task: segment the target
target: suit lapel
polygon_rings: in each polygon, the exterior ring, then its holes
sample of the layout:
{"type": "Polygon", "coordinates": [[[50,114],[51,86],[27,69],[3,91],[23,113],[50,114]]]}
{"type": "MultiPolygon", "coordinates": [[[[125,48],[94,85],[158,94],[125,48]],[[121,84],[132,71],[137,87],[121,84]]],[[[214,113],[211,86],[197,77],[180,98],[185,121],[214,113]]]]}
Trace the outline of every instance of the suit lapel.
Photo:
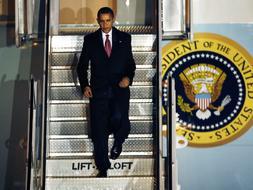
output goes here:
{"type": "Polygon", "coordinates": [[[98,39],[96,39],[97,41],[96,45],[98,46],[98,52],[96,53],[98,53],[104,57],[107,58],[107,57],[104,47],[102,35],[101,29],[97,30],[96,38],[98,39]]]}
{"type": "Polygon", "coordinates": [[[118,40],[117,29],[113,27],[112,30],[112,52],[110,57],[114,56],[112,55],[115,54],[116,50],[117,52],[118,46],[118,40]]]}

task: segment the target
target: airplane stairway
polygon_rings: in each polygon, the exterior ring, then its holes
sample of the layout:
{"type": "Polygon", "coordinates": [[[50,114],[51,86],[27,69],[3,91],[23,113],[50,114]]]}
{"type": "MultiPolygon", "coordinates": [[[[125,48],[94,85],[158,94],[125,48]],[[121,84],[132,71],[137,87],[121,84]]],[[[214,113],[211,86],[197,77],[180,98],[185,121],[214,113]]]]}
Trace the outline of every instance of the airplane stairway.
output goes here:
{"type": "MultiPolygon", "coordinates": [[[[93,146],[89,136],[89,100],[83,97],[80,90],[76,72],[76,67],[83,43],[83,35],[57,35],[50,37],[49,44],[48,61],[48,87],[47,110],[47,145],[46,168],[46,190],[109,190],[149,190],[156,189],[156,175],[157,161],[155,152],[156,147],[159,142],[155,142],[154,138],[157,134],[157,104],[158,98],[156,97],[157,75],[155,40],[157,36],[150,34],[132,34],[132,45],[133,53],[137,68],[133,84],[130,88],[131,92],[130,109],[129,113],[132,129],[129,137],[124,144],[122,153],[119,159],[115,160],[111,160],[112,164],[107,178],[96,178],[97,171],[92,156],[93,146]]],[[[109,151],[113,141],[113,137],[110,135],[109,144],[109,151]]]]}

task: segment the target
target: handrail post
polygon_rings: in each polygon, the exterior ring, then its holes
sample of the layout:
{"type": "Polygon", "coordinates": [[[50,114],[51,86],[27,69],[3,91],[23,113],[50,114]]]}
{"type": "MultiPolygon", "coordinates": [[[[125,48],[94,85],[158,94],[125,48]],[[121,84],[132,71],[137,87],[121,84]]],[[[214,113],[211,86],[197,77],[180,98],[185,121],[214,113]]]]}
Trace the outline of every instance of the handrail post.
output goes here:
{"type": "Polygon", "coordinates": [[[51,31],[53,35],[58,35],[59,31],[59,19],[60,15],[58,14],[60,14],[59,9],[60,11],[60,0],[52,0],[54,1],[50,1],[50,8],[51,6],[50,11],[51,15],[50,16],[50,31],[51,31]]]}
{"type": "Polygon", "coordinates": [[[166,186],[168,187],[168,190],[177,190],[178,186],[177,175],[177,171],[176,150],[176,97],[175,84],[175,80],[171,77],[173,76],[169,76],[168,78],[167,85],[168,83],[167,90],[167,140],[167,164],[168,164],[166,169],[167,173],[166,174],[167,178],[167,182],[166,186]]]}
{"type": "Polygon", "coordinates": [[[32,156],[31,151],[32,144],[31,140],[32,138],[33,114],[33,98],[34,98],[33,94],[34,80],[32,79],[30,80],[29,93],[29,100],[28,117],[28,121],[27,138],[27,142],[26,159],[26,190],[30,190],[31,178],[31,159],[32,161],[31,154],[32,156]]]}
{"type": "Polygon", "coordinates": [[[40,153],[41,149],[41,110],[40,112],[41,107],[41,103],[40,98],[41,94],[39,91],[40,86],[40,82],[35,80],[32,76],[30,81],[29,102],[29,109],[28,120],[27,141],[27,147],[26,168],[26,190],[30,190],[37,189],[41,186],[37,177],[43,175],[39,175],[39,172],[41,172],[41,165],[40,163],[41,157],[40,153]]]}
{"type": "Polygon", "coordinates": [[[19,47],[22,45],[25,39],[25,0],[15,0],[15,36],[16,46],[19,47]]]}
{"type": "Polygon", "coordinates": [[[167,175],[166,173],[167,179],[167,186],[169,190],[172,190],[172,166],[173,162],[172,157],[172,123],[173,125],[172,118],[172,78],[170,75],[167,82],[168,86],[167,87],[167,123],[167,165],[169,165],[165,167],[167,167],[167,175]]]}

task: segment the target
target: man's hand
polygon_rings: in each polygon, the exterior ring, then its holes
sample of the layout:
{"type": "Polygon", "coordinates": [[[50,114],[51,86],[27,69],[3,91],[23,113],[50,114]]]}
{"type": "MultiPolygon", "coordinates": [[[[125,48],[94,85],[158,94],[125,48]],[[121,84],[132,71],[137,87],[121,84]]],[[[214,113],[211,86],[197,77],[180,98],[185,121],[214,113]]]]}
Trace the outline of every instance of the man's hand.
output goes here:
{"type": "Polygon", "coordinates": [[[122,88],[127,88],[128,87],[130,83],[130,79],[127,77],[123,77],[121,81],[119,82],[119,86],[122,88]]]}
{"type": "Polygon", "coordinates": [[[84,96],[87,98],[92,98],[93,94],[92,96],[92,91],[90,87],[88,86],[86,86],[84,90],[84,96]]]}

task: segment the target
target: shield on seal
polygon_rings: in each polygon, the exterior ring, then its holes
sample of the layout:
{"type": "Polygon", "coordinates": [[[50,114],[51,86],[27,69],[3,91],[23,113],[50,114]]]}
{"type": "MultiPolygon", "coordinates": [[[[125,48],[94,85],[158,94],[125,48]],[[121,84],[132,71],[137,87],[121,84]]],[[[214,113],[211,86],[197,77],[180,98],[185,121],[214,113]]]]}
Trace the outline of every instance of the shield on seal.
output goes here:
{"type": "Polygon", "coordinates": [[[199,93],[201,94],[196,94],[195,98],[195,102],[198,106],[200,109],[200,110],[204,111],[208,108],[210,103],[211,103],[211,95],[208,93],[199,93]]]}

